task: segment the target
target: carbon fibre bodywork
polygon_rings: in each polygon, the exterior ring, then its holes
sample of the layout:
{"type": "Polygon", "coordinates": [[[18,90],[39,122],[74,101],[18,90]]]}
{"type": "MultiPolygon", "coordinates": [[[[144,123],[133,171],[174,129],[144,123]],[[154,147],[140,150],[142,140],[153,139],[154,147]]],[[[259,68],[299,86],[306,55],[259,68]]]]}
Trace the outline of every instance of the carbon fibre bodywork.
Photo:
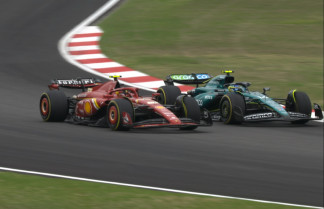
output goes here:
{"type": "MultiPolygon", "coordinates": [[[[268,121],[280,120],[285,121],[298,122],[299,121],[303,123],[312,120],[319,120],[323,118],[323,115],[320,107],[318,104],[314,104],[313,108],[315,111],[316,118],[311,118],[311,113],[312,109],[310,101],[306,94],[297,92],[296,90],[291,91],[286,99],[281,99],[271,98],[265,93],[271,88],[264,88],[263,92],[249,91],[248,87],[252,84],[248,82],[240,82],[234,83],[234,77],[229,74],[234,71],[224,71],[225,75],[220,75],[213,77],[208,74],[200,74],[199,78],[195,73],[180,77],[178,74],[176,78],[190,78],[186,80],[182,79],[176,80],[174,76],[170,75],[165,81],[166,85],[173,85],[173,81],[179,83],[196,84],[197,88],[187,92],[190,96],[194,97],[200,107],[208,110],[211,112],[213,120],[216,121],[221,120],[224,115],[224,108],[221,103],[227,98],[231,107],[230,114],[235,116],[238,123],[245,122],[268,121]],[[239,105],[235,104],[228,96],[224,96],[229,94],[242,96],[243,103],[239,105]],[[303,94],[300,103],[305,103],[302,111],[298,109],[295,94],[303,94]],[[204,84],[204,86],[198,87],[199,84],[204,84]]],[[[239,99],[238,96],[235,97],[239,99]]]]}
{"type": "MultiPolygon", "coordinates": [[[[60,87],[78,89],[82,89],[82,92],[71,97],[66,97],[68,104],[66,118],[62,119],[75,124],[82,124],[95,126],[110,127],[114,130],[127,130],[131,128],[172,127],[186,129],[194,129],[198,126],[207,124],[198,120],[194,120],[183,113],[183,106],[175,105],[162,105],[157,101],[158,93],[154,93],[151,97],[144,97],[139,95],[139,89],[134,87],[121,87],[115,75],[113,82],[112,80],[104,83],[96,81],[95,79],[81,79],[63,80],[59,79],[53,80],[49,87],[50,91],[42,95],[40,103],[40,109],[42,117],[46,121],[51,121],[49,115],[54,107],[50,107],[52,102],[49,93],[57,92],[61,92],[60,87]]],[[[196,104],[199,112],[199,108],[195,100],[190,100],[196,104]]],[[[64,107],[60,109],[65,109],[65,105],[64,107]]]]}

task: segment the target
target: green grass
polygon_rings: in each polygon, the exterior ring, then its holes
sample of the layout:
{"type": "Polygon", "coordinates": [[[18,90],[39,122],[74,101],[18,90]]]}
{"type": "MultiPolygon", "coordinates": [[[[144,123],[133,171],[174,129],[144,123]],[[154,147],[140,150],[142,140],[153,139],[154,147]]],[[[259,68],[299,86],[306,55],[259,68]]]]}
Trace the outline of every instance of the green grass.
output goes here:
{"type": "Polygon", "coordinates": [[[106,209],[172,209],[226,209],[230,208],[251,209],[257,208],[258,209],[291,209],[300,207],[285,206],[281,205],[260,203],[248,201],[190,195],[158,191],[121,186],[80,181],[55,178],[51,178],[32,175],[26,175],[8,172],[0,172],[0,208],[3,209],[53,209],[106,209]]]}
{"type": "Polygon", "coordinates": [[[262,87],[271,87],[270,96],[284,98],[291,89],[297,89],[308,93],[312,101],[323,105],[323,1],[317,0],[219,0],[215,1],[207,0],[128,0],[107,19],[99,24],[105,32],[101,41],[101,47],[105,54],[113,59],[134,69],[161,78],[171,73],[194,72],[207,72],[217,76],[223,69],[231,69],[235,71],[236,80],[252,82],[251,90],[257,90],[262,91],[262,87]]]}

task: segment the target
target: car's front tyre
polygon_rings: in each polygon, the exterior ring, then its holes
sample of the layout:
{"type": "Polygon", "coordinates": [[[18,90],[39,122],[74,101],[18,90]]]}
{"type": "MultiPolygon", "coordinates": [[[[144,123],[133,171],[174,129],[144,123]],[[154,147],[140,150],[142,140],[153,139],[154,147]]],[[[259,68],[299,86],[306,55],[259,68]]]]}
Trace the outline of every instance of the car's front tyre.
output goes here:
{"type": "Polygon", "coordinates": [[[237,93],[232,92],[223,96],[220,102],[220,109],[221,121],[222,121],[226,124],[240,124],[243,122],[243,118],[245,114],[245,109],[246,109],[245,105],[245,101],[243,96],[237,93]]]}
{"type": "Polygon", "coordinates": [[[107,108],[107,119],[109,127],[114,131],[124,131],[129,130],[134,121],[134,110],[132,105],[130,101],[126,99],[115,99],[111,101],[110,102],[107,108]]]}
{"type": "MultiPolygon", "coordinates": [[[[178,97],[176,102],[176,106],[179,107],[179,117],[189,118],[193,120],[195,123],[199,123],[200,121],[200,117],[201,113],[200,112],[200,108],[197,102],[193,97],[189,97],[184,95],[182,95],[178,97]]],[[[195,125],[184,127],[179,129],[184,130],[192,130],[197,128],[199,126],[195,125]]]]}
{"type": "MultiPolygon", "coordinates": [[[[301,113],[309,116],[310,118],[312,111],[312,107],[311,102],[309,97],[306,93],[294,90],[290,92],[289,91],[286,102],[286,110],[289,111],[301,113]]],[[[302,120],[292,121],[293,124],[304,124],[308,122],[310,120],[304,119],[306,120],[302,120]]]]}

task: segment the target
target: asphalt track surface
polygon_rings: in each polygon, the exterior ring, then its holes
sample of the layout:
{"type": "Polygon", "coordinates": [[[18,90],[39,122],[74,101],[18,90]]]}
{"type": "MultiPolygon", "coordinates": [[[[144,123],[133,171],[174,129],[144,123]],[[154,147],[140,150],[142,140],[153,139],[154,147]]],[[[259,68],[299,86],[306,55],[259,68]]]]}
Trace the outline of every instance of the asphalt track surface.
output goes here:
{"type": "Polygon", "coordinates": [[[171,129],[136,130],[127,132],[113,132],[107,129],[60,123],[46,123],[41,120],[38,108],[40,94],[44,91],[52,78],[72,78],[91,75],[67,63],[61,58],[57,49],[57,43],[62,36],[106,2],[102,0],[81,1],[73,0],[28,0],[13,0],[0,2],[0,90],[1,94],[0,109],[0,167],[6,167],[111,181],[207,193],[265,200],[316,206],[323,206],[323,123],[311,122],[303,126],[295,126],[282,122],[229,126],[218,122],[211,127],[203,127],[193,131],[182,131],[171,129]]]}

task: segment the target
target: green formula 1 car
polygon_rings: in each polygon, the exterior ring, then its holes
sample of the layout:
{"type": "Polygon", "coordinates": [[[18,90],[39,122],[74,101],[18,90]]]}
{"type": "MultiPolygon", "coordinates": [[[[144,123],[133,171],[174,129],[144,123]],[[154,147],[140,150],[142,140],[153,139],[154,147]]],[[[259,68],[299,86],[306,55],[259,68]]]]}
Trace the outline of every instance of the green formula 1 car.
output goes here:
{"type": "Polygon", "coordinates": [[[262,92],[249,91],[248,87],[252,84],[248,82],[240,82],[234,83],[234,77],[230,75],[234,71],[223,71],[224,75],[219,75],[215,77],[205,73],[196,74],[196,73],[182,75],[176,74],[169,75],[165,81],[166,85],[159,88],[157,92],[160,96],[159,97],[160,102],[166,104],[171,104],[182,102],[176,100],[181,93],[178,87],[174,86],[173,82],[184,84],[196,84],[198,87],[186,92],[190,95],[195,98],[202,110],[208,110],[213,120],[220,120],[227,124],[239,124],[243,122],[274,121],[288,121],[294,124],[304,124],[311,120],[319,120],[323,119],[323,114],[319,104],[314,104],[313,108],[310,99],[306,93],[294,90],[289,92],[287,98],[283,99],[272,98],[268,97],[266,93],[271,88],[264,88],[262,92]],[[315,118],[310,117],[314,108],[315,114],[315,118]],[[204,87],[199,87],[198,84],[204,84],[204,87]]]}

